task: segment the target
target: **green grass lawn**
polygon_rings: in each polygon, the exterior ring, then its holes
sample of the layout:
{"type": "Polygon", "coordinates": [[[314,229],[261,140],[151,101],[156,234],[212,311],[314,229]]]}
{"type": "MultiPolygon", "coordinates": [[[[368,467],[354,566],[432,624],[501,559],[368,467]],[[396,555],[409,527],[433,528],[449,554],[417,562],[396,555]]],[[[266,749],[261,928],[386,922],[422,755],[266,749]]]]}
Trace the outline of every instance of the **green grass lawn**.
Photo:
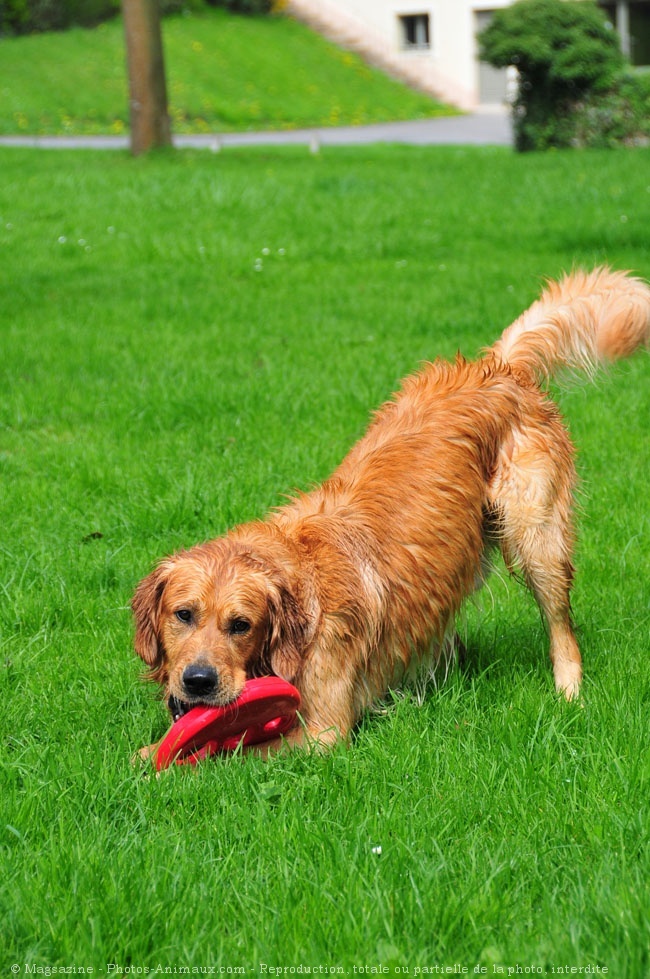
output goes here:
{"type": "MultiPolygon", "coordinates": [[[[297,22],[285,17],[241,17],[215,9],[166,19],[163,31],[171,122],[178,133],[331,126],[428,117],[447,113],[451,110],[366,66],[359,58],[332,45],[297,22]]],[[[119,19],[92,30],[74,29],[66,32],[0,39],[0,134],[63,134],[124,133],[129,123],[123,28],[119,19]]]]}
{"type": "Polygon", "coordinates": [[[638,356],[593,385],[574,383],[559,398],[577,443],[582,484],[574,609],[585,660],[585,709],[556,702],[543,628],[531,597],[501,574],[461,618],[469,662],[420,705],[408,697],[365,719],[351,745],[324,756],[224,759],[146,779],[128,763],[133,750],[163,734],[168,720],[131,649],[130,597],[137,582],[160,556],[264,513],[294,488],[307,488],[330,472],[404,373],[437,354],[473,356],[537,296],[540,280],[577,264],[612,263],[650,277],[650,151],[517,156],[504,149],[367,148],[321,152],[288,149],[167,154],[133,160],[126,154],[0,150],[0,678],[2,749],[0,761],[0,969],[56,966],[133,969],[216,967],[222,974],[275,975],[270,966],[353,975],[381,965],[391,974],[434,975],[436,968],[534,969],[536,974],[589,966],[622,979],[649,975],[650,630],[649,357],[638,356]]]}

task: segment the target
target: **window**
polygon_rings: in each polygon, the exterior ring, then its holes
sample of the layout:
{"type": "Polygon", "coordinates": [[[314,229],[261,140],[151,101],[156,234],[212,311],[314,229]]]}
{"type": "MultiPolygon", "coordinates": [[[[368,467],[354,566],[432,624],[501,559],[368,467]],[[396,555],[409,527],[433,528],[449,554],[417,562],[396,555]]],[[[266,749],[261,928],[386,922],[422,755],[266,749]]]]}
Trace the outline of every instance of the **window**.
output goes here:
{"type": "Polygon", "coordinates": [[[429,14],[411,14],[409,15],[403,15],[399,17],[401,44],[404,49],[428,49],[430,46],[430,19],[429,14]]]}

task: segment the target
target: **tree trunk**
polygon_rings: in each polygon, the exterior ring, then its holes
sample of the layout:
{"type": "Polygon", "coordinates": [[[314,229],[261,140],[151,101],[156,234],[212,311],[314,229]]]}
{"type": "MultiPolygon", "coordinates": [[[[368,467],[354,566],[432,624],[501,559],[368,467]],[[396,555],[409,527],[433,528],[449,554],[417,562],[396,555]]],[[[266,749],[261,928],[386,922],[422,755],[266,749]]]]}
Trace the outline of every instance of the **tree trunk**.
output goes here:
{"type": "Polygon", "coordinates": [[[136,155],[158,147],[171,146],[171,133],[167,102],[167,96],[160,16],[159,0],[123,0],[123,8],[127,63],[129,82],[129,100],[131,135],[131,152],[136,155]]]}

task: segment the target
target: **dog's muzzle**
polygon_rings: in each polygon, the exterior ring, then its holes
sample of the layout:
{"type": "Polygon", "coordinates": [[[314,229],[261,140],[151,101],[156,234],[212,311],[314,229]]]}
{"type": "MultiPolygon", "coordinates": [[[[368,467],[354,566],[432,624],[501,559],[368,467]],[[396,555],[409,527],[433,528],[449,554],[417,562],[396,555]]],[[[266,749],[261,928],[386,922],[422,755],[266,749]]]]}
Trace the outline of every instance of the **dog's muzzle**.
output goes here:
{"type": "Polygon", "coordinates": [[[203,703],[213,702],[219,687],[219,676],[216,670],[211,666],[201,662],[189,664],[184,670],[181,679],[182,690],[187,696],[187,701],[172,695],[167,702],[174,722],[187,713],[193,707],[203,703]]]}

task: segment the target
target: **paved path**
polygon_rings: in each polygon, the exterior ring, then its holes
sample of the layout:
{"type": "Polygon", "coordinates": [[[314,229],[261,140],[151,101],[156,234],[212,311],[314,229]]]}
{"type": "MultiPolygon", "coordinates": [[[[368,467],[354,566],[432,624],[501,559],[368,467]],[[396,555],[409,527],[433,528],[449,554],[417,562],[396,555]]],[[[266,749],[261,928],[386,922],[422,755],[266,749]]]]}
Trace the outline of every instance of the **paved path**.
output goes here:
{"type": "MultiPolygon", "coordinates": [[[[512,129],[509,116],[502,112],[479,112],[465,115],[406,122],[397,122],[355,127],[340,127],[262,132],[194,135],[174,135],[174,145],[179,148],[190,147],[217,150],[223,147],[261,146],[267,145],[306,144],[315,149],[319,146],[354,145],[377,143],[398,143],[414,145],[512,145],[512,129]]],[[[129,145],[129,136],[91,136],[83,137],[61,136],[0,136],[0,146],[35,147],[50,149],[126,149],[129,145]]]]}

